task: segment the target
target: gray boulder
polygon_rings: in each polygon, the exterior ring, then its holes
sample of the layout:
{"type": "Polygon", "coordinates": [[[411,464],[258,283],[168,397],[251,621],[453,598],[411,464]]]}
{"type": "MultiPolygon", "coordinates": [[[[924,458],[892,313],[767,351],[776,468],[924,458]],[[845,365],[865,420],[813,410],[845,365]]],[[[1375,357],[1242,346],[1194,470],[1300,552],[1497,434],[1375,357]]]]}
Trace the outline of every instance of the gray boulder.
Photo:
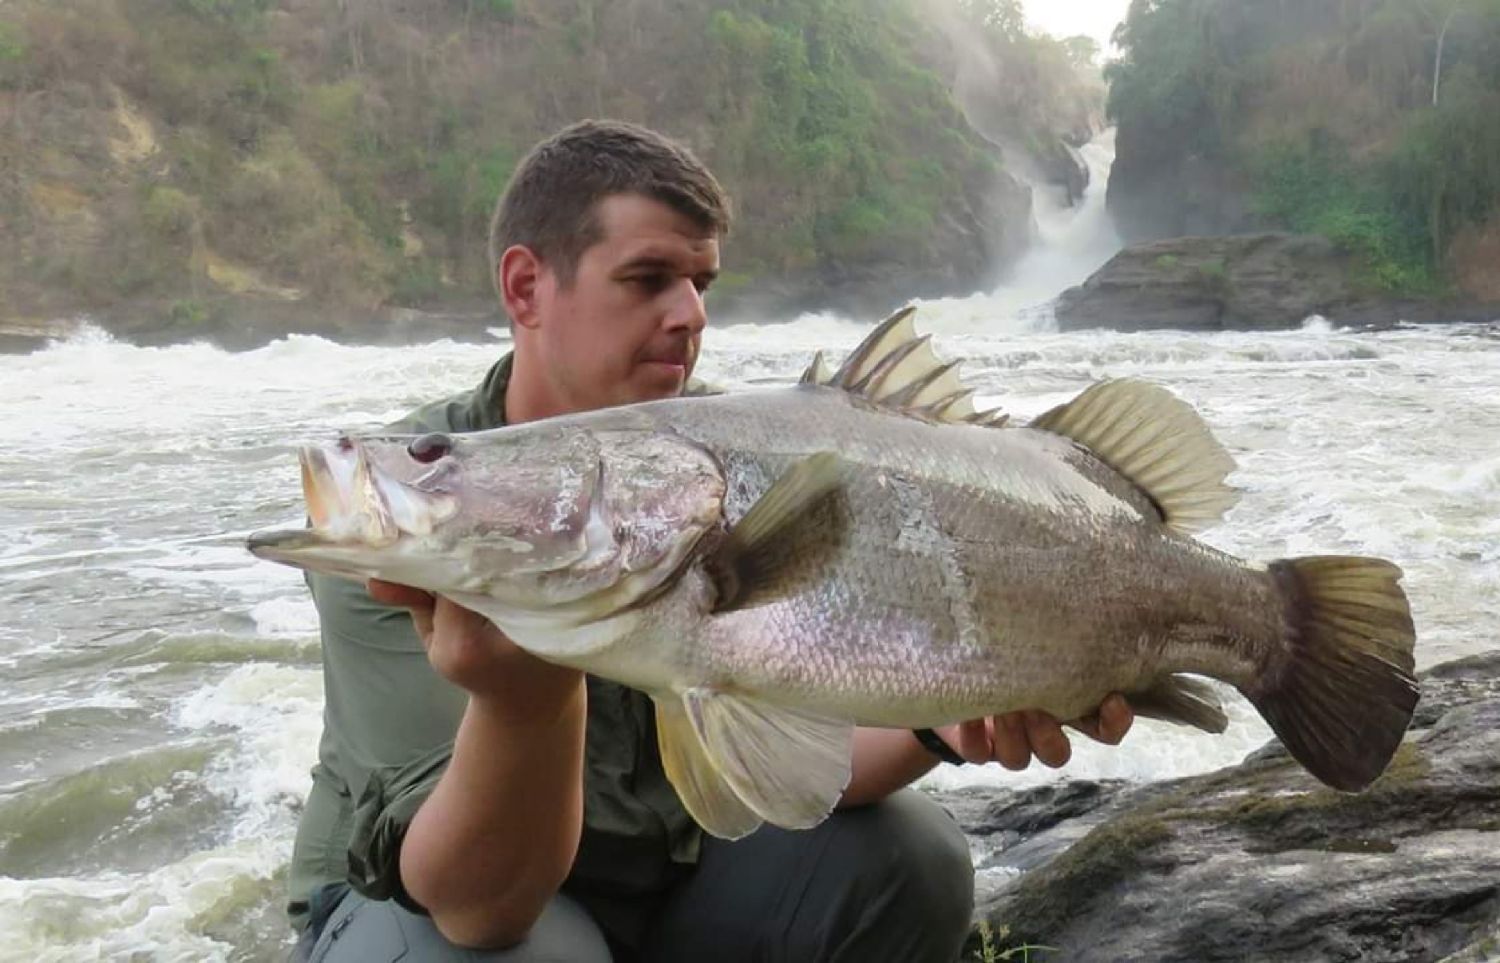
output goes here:
{"type": "Polygon", "coordinates": [[[1084,283],[1064,292],[1054,305],[1058,324],[1063,331],[1096,328],[1129,331],[1175,329],[1203,331],[1288,329],[1297,327],[1311,315],[1322,315],[1338,325],[1387,326],[1400,322],[1489,321],[1500,319],[1500,303],[1436,298],[1421,300],[1390,298],[1368,292],[1360,281],[1359,261],[1322,236],[1274,233],[1227,236],[1181,237],[1127,246],[1084,283]]]}
{"type": "Polygon", "coordinates": [[[1327,239],[1314,236],[1271,233],[1220,237],[1183,237],[1126,247],[1083,284],[1061,294],[1055,309],[1061,329],[1105,328],[1129,331],[1165,328],[1213,331],[1231,329],[1280,329],[1297,326],[1310,315],[1336,311],[1354,300],[1350,259],[1327,239]]]}
{"type": "MultiPolygon", "coordinates": [[[[970,837],[980,871],[976,920],[1005,935],[996,946],[1046,946],[1029,954],[1034,961],[1241,961],[1248,960],[1471,961],[1500,959],[1500,656],[1499,652],[1439,666],[1423,675],[1423,699],[1406,740],[1387,773],[1362,795],[1345,795],[1320,786],[1273,743],[1239,765],[1202,776],[1136,788],[1117,783],[1076,782],[1017,792],[971,790],[942,796],[970,837]]],[[[980,948],[977,933],[964,959],[974,959],[980,948]]]]}

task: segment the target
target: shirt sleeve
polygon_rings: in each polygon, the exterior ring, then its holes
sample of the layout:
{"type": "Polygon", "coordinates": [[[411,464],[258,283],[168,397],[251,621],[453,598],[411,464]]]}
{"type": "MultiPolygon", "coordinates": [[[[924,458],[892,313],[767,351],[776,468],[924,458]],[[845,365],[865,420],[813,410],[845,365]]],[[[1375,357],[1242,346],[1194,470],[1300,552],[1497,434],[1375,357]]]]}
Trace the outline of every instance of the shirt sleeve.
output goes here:
{"type": "Polygon", "coordinates": [[[400,868],[400,850],[406,834],[418,810],[435,788],[451,759],[453,747],[449,743],[406,765],[373,771],[356,805],[348,858],[348,881],[353,888],[371,900],[393,900],[408,910],[425,915],[426,911],[409,896],[402,882],[400,868]]]}

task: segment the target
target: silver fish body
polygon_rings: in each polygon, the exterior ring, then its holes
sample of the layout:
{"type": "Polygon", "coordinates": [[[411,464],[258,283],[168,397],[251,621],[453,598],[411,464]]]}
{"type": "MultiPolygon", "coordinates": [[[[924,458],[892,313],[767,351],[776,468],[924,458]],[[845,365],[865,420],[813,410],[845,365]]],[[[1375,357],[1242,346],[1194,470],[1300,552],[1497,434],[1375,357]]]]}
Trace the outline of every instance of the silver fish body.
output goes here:
{"type": "Polygon", "coordinates": [[[848,781],[852,726],[926,727],[1029,707],[1076,719],[1119,690],[1145,713],[1219,731],[1226,721],[1211,688],[1182,674],[1212,676],[1249,696],[1301,763],[1334,787],[1359,790],[1385,769],[1416,703],[1411,619],[1396,567],[1380,560],[1331,556],[1255,565],[1211,549],[1187,534],[1217,518],[1233,497],[1221,481],[1233,465],[1191,410],[1161,389],[1133,382],[1107,382],[1024,427],[972,411],[949,366],[939,365],[902,313],[877,329],[835,375],[815,366],[797,387],[647,403],[441,440],[442,458],[406,439],[365,438],[303,453],[312,531],[253,537],[251,549],[271,559],[357,577],[380,577],[434,590],[484,613],[532,653],[640,688],[656,698],[662,760],[688,808],[709,831],[734,838],[767,821],[798,828],[823,819],[848,781]]]}
{"type": "MultiPolygon", "coordinates": [[[[1281,619],[1271,575],[1165,528],[1146,498],[1069,440],[1042,430],[931,424],[868,406],[833,388],[808,386],[639,406],[630,417],[656,420],[658,431],[691,439],[712,453],[724,471],[723,526],[732,528],[790,466],[822,451],[837,451],[843,470],[838,549],[806,566],[813,571],[783,573],[789,590],[761,604],[726,612],[713,611],[712,539],[705,539],[695,559],[610,652],[582,658],[579,665],[650,691],[691,683],[724,686],[850,718],[863,725],[929,726],[1011,709],[1042,708],[1064,719],[1084,715],[1112,691],[1141,691],[1164,672],[1196,672],[1238,683],[1251,679],[1266,650],[1281,643],[1281,619]]],[[[578,424],[611,421],[608,411],[578,424]]]]}

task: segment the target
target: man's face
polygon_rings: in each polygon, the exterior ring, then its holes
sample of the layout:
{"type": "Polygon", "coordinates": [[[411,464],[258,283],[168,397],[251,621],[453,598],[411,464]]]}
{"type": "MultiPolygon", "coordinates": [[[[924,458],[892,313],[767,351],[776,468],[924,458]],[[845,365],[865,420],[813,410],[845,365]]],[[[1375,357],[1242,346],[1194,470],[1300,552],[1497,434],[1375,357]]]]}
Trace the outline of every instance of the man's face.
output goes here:
{"type": "Polygon", "coordinates": [[[634,194],[608,196],[597,208],[603,238],[582,253],[572,283],[564,286],[554,271],[545,267],[538,278],[536,342],[560,402],[571,411],[666,398],[680,394],[694,368],[706,319],[702,296],[719,271],[718,241],[683,215],[657,201],[634,194]]]}

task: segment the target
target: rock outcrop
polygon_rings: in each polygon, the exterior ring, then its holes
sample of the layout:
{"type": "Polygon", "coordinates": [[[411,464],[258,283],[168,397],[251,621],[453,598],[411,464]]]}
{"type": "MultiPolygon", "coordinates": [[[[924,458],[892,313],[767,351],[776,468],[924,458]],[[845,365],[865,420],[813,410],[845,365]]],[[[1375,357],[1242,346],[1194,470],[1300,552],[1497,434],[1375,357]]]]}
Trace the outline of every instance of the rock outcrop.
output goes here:
{"type": "Polygon", "coordinates": [[[1312,235],[1265,233],[1245,235],[1177,238],[1128,246],[1081,285],[1064,292],[1056,302],[1056,318],[1062,330],[1097,328],[1131,331],[1155,329],[1218,330],[1267,330],[1297,327],[1311,315],[1321,315],[1338,324],[1387,325],[1402,321],[1487,321],[1500,318],[1500,302],[1408,301],[1368,297],[1358,281],[1359,262],[1328,239],[1312,235]]]}
{"type": "Polygon", "coordinates": [[[1136,788],[1119,783],[1070,783],[1016,792],[971,790],[942,797],[971,836],[981,877],[975,919],[1006,935],[999,945],[1053,947],[1036,958],[1075,961],[1232,961],[1248,960],[1470,961],[1500,959],[1500,652],[1441,665],[1423,675],[1423,697],[1410,732],[1387,773],[1362,795],[1343,795],[1319,785],[1273,743],[1240,765],[1198,777],[1136,788]]]}

